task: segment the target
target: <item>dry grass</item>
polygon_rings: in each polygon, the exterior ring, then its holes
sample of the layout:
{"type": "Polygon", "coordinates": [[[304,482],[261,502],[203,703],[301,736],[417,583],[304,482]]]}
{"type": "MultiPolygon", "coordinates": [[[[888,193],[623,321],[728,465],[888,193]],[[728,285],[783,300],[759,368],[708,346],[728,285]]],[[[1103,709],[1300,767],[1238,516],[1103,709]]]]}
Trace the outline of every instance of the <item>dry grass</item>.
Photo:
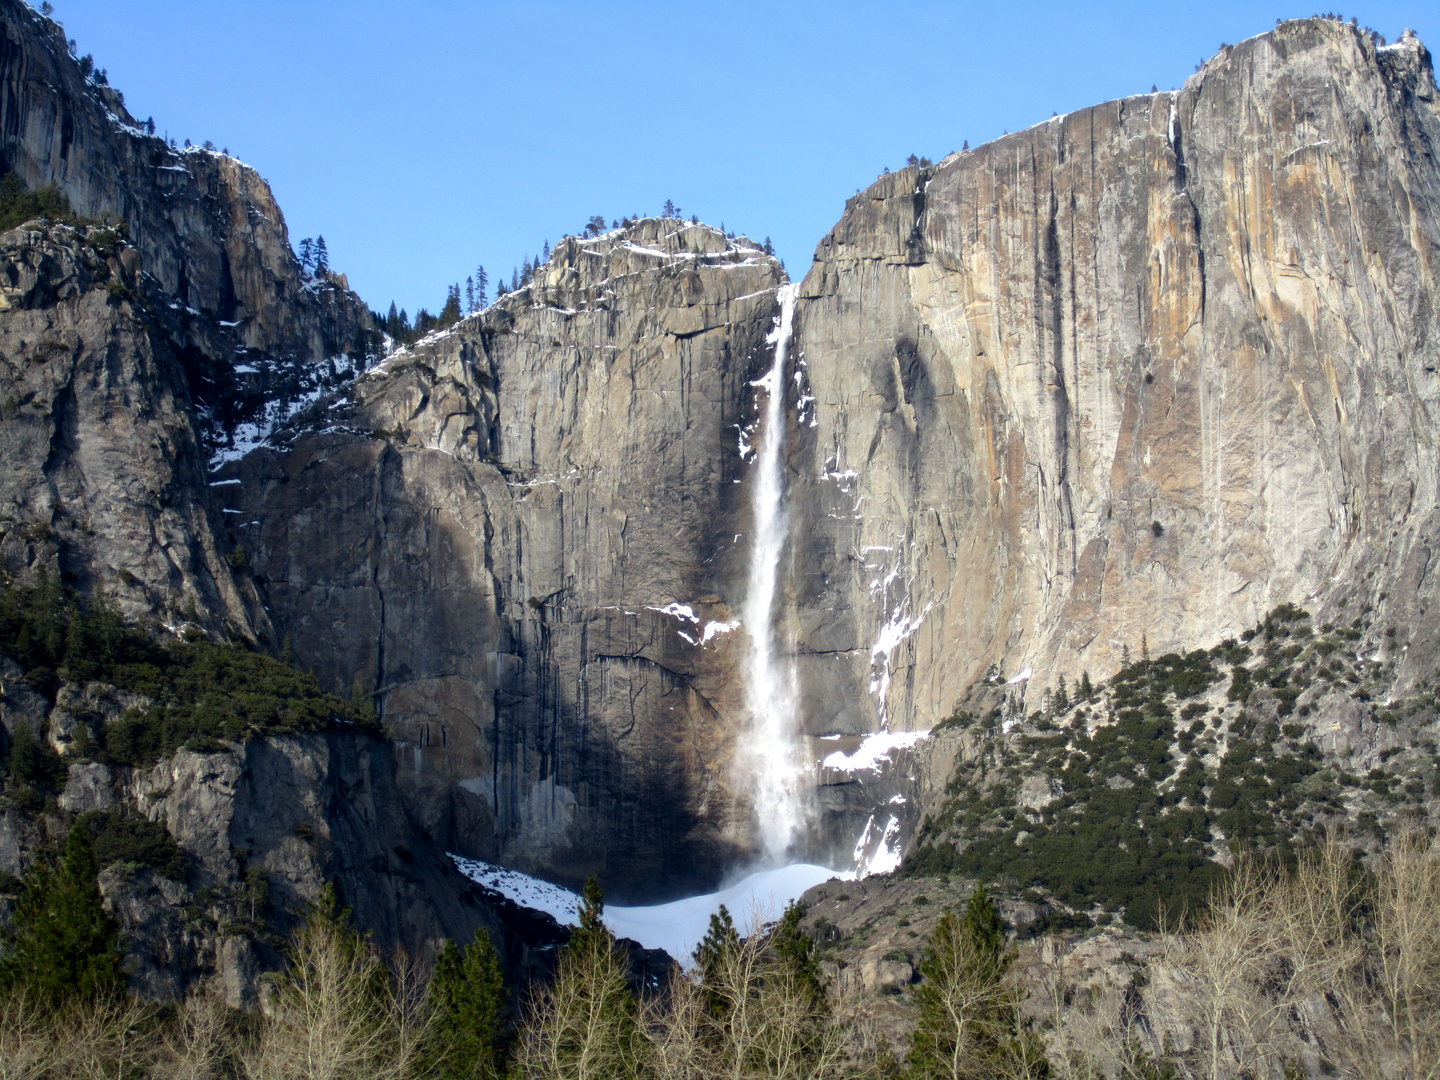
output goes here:
{"type": "Polygon", "coordinates": [[[18,996],[0,1005],[0,1080],[47,1080],[64,1077],[79,1080],[127,1077],[146,1071],[154,1064],[154,1040],[146,1034],[149,1010],[127,1001],[106,1002],[73,1008],[57,1014],[36,1008],[18,996]]]}
{"type": "Polygon", "coordinates": [[[1196,931],[1162,935],[1159,952],[1144,969],[1151,986],[1078,989],[1066,982],[1058,956],[1047,968],[1040,995],[1048,1023],[1052,1073],[1067,1080],[1103,1077],[1153,1077],[1159,1060],[1185,1080],[1279,1080],[1305,1074],[1371,1080],[1440,1080],[1440,862],[1427,835],[1414,833],[1397,838],[1367,874],[1346,844],[1335,840],[1301,856],[1293,872],[1256,860],[1241,860],[1212,896],[1208,912],[1196,931]]]}
{"type": "MultiPolygon", "coordinates": [[[[1194,931],[1161,935],[1139,984],[1078,987],[1067,981],[1063,956],[1052,952],[1031,1001],[1045,1016],[1051,1075],[1058,1080],[1235,1080],[1288,1080],[1303,1072],[1362,1080],[1440,1080],[1440,861],[1427,835],[1402,836],[1365,872],[1345,844],[1335,841],[1303,856],[1291,873],[1261,862],[1241,862],[1214,894],[1206,917],[1194,931]]],[[[424,1052],[429,1021],[425,972],[403,955],[383,960],[368,943],[341,927],[321,922],[297,937],[290,966],[263,1015],[242,1023],[216,999],[200,994],[170,1013],[120,1000],[50,1014],[17,997],[0,1003],[0,1080],[108,1080],[112,1078],[294,1080],[424,1080],[435,1073],[424,1052]]],[[[623,954],[595,948],[566,963],[551,986],[535,990],[517,1048],[514,1074],[534,1080],[865,1080],[895,1074],[858,1001],[820,998],[755,934],[727,953],[704,989],[684,978],[637,1004],[629,996],[623,954]]],[[[957,1031],[996,1003],[955,999],[957,1031]]]]}

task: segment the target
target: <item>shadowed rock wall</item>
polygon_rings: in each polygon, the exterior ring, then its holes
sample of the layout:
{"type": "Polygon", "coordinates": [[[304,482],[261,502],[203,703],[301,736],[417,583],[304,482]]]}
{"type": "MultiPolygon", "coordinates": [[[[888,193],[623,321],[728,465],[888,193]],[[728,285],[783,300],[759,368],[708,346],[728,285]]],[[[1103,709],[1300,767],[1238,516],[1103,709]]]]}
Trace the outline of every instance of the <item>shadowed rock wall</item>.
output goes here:
{"type": "Polygon", "coordinates": [[[725,865],[750,851],[752,825],[728,768],[734,734],[745,718],[737,675],[744,635],[704,627],[729,622],[745,572],[745,499],[739,429],[755,420],[752,380],[767,364],[780,267],[756,249],[702,226],[648,219],[604,238],[564,241],[533,285],[384,363],[341,400],[323,405],[292,438],[239,463],[234,505],[258,525],[244,535],[256,572],[299,658],[336,683],[373,693],[396,737],[408,790],[430,828],[455,850],[516,865],[574,884],[601,872],[614,898],[654,896],[713,884],[725,865]]]}

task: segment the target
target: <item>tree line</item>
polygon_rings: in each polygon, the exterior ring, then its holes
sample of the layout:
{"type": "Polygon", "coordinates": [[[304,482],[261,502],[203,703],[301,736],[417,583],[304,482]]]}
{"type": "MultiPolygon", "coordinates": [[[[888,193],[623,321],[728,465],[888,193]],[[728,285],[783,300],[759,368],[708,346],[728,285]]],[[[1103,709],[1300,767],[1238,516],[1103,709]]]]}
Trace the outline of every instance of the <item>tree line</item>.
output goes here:
{"type": "Polygon", "coordinates": [[[87,1075],[288,1078],[339,1078],[651,1080],[716,1077],[842,1078],[951,1076],[951,1064],[963,1060],[969,1069],[1042,1061],[1034,1037],[1021,1030],[1006,975],[1014,954],[992,901],[978,888],[963,916],[947,912],[931,943],[919,999],[921,1017],[907,1062],[898,1062],[825,986],[796,903],[777,922],[742,939],[725,907],[713,916],[688,976],[677,971],[663,987],[636,987],[627,953],[604,923],[603,893],[590,881],[552,980],[542,985],[508,987],[496,951],[483,929],[465,947],[447,941],[428,970],[401,953],[384,956],[354,925],[329,886],[310,907],[262,1015],[238,1015],[201,991],[177,1010],[145,1005],[125,997],[122,934],[100,898],[97,861],[82,823],[74,824],[60,852],[40,852],[20,885],[0,967],[0,1047],[8,1056],[5,1075],[36,1077],[87,1075]],[[959,1001],[967,1012],[963,1028],[951,1022],[959,1001]]]}
{"type": "Polygon", "coordinates": [[[492,943],[482,929],[464,946],[447,941],[427,970],[402,953],[384,955],[355,928],[330,887],[311,905],[261,1015],[240,1015],[200,992],[178,1009],[146,1005],[125,997],[121,932],[100,898],[95,857],[82,822],[75,822],[60,852],[40,852],[18,888],[0,967],[0,1071],[15,1077],[113,1076],[459,1080],[708,1080],[1089,1080],[1117,1076],[1137,1080],[1299,1080],[1309,1062],[1323,1075],[1431,1080],[1440,1074],[1440,863],[1425,832],[1403,836],[1368,869],[1339,841],[1304,853],[1293,866],[1242,858],[1213,893],[1206,916],[1191,931],[1158,935],[1151,965],[1174,989],[1153,1000],[1141,997],[1146,983],[1085,989],[1042,978],[1040,995],[1016,977],[1016,948],[993,900],[977,885],[963,911],[946,910],[928,941],[913,994],[915,1025],[901,1054],[870,1025],[859,1000],[827,986],[795,903],[774,923],[742,937],[724,906],[715,914],[686,974],[677,970],[663,987],[637,987],[628,956],[604,922],[603,894],[592,879],[551,981],[524,987],[508,986],[492,943]]]}

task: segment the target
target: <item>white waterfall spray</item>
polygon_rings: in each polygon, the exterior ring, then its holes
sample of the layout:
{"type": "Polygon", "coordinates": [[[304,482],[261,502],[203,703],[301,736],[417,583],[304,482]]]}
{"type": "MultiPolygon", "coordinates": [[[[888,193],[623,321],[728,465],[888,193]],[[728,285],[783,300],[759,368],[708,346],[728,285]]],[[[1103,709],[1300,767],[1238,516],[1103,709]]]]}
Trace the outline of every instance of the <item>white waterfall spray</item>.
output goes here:
{"type": "Polygon", "coordinates": [[[773,864],[783,860],[805,821],[802,786],[805,774],[798,747],[796,673],[793,659],[781,659],[775,635],[774,610],[781,561],[788,534],[782,474],[786,436],[785,377],[798,286],[790,283],[779,289],[780,316],[767,340],[774,346],[773,366],[765,376],[753,383],[765,396],[763,419],[757,434],[760,441],[751,482],[753,529],[748,591],[741,616],[750,636],[747,690],[749,725],[738,758],[751,787],[756,815],[767,857],[773,864]]]}

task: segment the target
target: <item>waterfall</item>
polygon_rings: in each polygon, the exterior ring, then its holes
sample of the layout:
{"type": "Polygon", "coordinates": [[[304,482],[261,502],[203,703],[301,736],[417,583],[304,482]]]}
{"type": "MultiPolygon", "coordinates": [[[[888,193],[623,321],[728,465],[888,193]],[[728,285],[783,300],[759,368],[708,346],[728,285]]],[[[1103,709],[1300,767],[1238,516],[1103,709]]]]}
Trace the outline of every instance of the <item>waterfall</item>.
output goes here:
{"type": "Polygon", "coordinates": [[[759,446],[751,482],[753,529],[748,587],[742,617],[750,638],[746,685],[749,722],[737,757],[752,792],[754,809],[768,861],[779,864],[797,837],[806,817],[801,789],[805,773],[798,744],[796,673],[791,649],[783,660],[777,648],[774,612],[780,566],[787,539],[788,523],[785,511],[783,473],[786,440],[785,377],[798,285],[788,284],[778,290],[780,313],[767,341],[775,347],[771,371],[752,384],[764,395],[764,414],[758,430],[759,446]]]}

